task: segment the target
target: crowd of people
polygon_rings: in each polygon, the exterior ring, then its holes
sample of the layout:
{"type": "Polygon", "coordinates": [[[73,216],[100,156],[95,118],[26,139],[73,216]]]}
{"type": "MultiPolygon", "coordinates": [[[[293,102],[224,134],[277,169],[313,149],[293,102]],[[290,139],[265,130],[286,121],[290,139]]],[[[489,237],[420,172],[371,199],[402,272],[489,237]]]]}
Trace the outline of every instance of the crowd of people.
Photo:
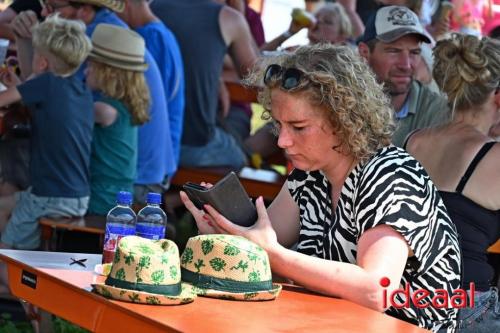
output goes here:
{"type": "MultiPolygon", "coordinates": [[[[193,216],[200,233],[227,233],[243,236],[267,250],[274,273],[321,294],[343,298],[436,332],[500,332],[500,305],[493,268],[488,262],[486,249],[500,238],[500,144],[500,40],[472,33],[468,26],[451,31],[449,19],[438,13],[430,15],[432,1],[377,1],[372,7],[353,0],[329,1],[323,4],[307,1],[315,17],[305,24],[292,20],[287,31],[266,43],[260,17],[244,0],[68,0],[16,1],[0,15],[0,32],[15,42],[20,73],[10,66],[1,70],[0,79],[7,89],[0,93],[0,106],[21,102],[31,110],[31,132],[28,145],[17,145],[15,154],[10,141],[0,141],[0,247],[33,250],[41,246],[37,220],[43,216],[105,215],[114,204],[115,194],[123,189],[134,193],[134,202],[143,203],[148,192],[164,192],[179,166],[198,167],[222,166],[237,169],[249,164],[252,154],[268,155],[281,149],[293,168],[276,199],[266,208],[262,198],[256,199],[258,221],[247,229],[233,224],[208,205],[200,211],[181,190],[181,200],[193,216]],[[474,282],[476,307],[459,309],[447,298],[445,307],[388,307],[382,303],[382,288],[389,293],[403,286],[431,292],[419,300],[429,303],[438,288],[450,295],[459,288],[467,289],[474,282]],[[251,136],[251,106],[229,102],[223,78],[235,78],[259,90],[259,102],[269,123],[251,136]],[[281,48],[282,43],[302,29],[308,29],[309,45],[281,48]],[[21,183],[17,173],[26,175],[21,183]]],[[[7,287],[4,264],[0,265],[0,282],[7,287]]],[[[406,302],[398,293],[397,302],[406,302]]]]}

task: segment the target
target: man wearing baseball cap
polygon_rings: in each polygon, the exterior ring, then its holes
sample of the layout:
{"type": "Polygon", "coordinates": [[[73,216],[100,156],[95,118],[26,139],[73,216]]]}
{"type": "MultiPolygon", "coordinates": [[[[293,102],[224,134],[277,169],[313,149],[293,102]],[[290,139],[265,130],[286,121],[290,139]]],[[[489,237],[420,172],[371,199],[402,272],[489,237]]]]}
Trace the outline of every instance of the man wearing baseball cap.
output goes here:
{"type": "Polygon", "coordinates": [[[360,37],[358,47],[360,55],[365,58],[380,82],[384,84],[386,91],[389,95],[396,113],[396,117],[398,124],[397,129],[393,136],[393,143],[398,146],[403,146],[406,136],[416,129],[438,125],[448,119],[448,108],[446,98],[432,91],[426,86],[415,80],[415,70],[421,59],[420,43],[433,43],[432,39],[420,23],[417,15],[405,6],[388,6],[380,8],[368,21],[364,35],[360,37]]]}

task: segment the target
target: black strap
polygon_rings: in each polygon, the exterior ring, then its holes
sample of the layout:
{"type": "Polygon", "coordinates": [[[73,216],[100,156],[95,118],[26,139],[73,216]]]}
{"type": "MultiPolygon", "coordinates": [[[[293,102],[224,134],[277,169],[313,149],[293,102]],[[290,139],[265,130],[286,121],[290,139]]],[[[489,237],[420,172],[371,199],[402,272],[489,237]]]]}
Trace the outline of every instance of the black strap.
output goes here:
{"type": "Polygon", "coordinates": [[[461,194],[465,186],[478,164],[487,153],[493,146],[493,145],[498,142],[494,141],[490,141],[483,145],[483,146],[473,159],[466,171],[462,177],[455,191],[461,194]]]}
{"type": "Polygon", "coordinates": [[[410,138],[417,132],[421,130],[422,129],[414,129],[416,130],[411,131],[407,136],[404,141],[404,142],[402,146],[403,149],[407,150],[407,145],[410,138]]]}

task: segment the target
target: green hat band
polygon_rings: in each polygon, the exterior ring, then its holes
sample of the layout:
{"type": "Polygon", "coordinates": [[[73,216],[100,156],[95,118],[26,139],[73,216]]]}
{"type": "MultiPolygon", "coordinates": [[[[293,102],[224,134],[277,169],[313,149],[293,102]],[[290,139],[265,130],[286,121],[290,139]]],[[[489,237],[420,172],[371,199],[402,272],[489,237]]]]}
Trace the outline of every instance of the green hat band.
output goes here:
{"type": "Polygon", "coordinates": [[[181,292],[181,283],[179,282],[175,284],[169,285],[155,285],[140,283],[135,283],[116,279],[108,276],[105,282],[106,285],[112,286],[118,288],[146,292],[155,294],[159,294],[171,296],[178,296],[181,292]]]}
{"type": "Polygon", "coordinates": [[[225,279],[209,276],[194,272],[181,268],[181,272],[182,280],[199,288],[206,289],[211,289],[236,293],[255,292],[273,289],[272,280],[265,281],[245,282],[225,279]]]}

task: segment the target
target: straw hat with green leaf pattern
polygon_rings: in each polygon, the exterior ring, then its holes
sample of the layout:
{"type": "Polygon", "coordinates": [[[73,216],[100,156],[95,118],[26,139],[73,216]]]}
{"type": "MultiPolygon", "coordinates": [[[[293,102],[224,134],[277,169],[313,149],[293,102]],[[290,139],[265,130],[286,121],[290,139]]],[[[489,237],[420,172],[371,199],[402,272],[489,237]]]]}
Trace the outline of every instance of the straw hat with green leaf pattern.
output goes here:
{"type": "Polygon", "coordinates": [[[135,236],[128,236],[120,239],[116,251],[109,275],[104,283],[93,284],[94,290],[105,297],[129,302],[159,305],[174,305],[192,302],[196,296],[193,292],[192,287],[181,282],[181,276],[179,258],[179,252],[176,244],[169,240],[163,239],[155,241],[135,236]]]}
{"type": "Polygon", "coordinates": [[[181,257],[182,280],[193,285],[194,289],[198,295],[219,298],[250,301],[272,300],[276,298],[281,290],[281,285],[272,283],[272,276],[267,253],[258,245],[242,237],[229,235],[215,234],[211,235],[202,235],[190,238],[181,257]]]}

